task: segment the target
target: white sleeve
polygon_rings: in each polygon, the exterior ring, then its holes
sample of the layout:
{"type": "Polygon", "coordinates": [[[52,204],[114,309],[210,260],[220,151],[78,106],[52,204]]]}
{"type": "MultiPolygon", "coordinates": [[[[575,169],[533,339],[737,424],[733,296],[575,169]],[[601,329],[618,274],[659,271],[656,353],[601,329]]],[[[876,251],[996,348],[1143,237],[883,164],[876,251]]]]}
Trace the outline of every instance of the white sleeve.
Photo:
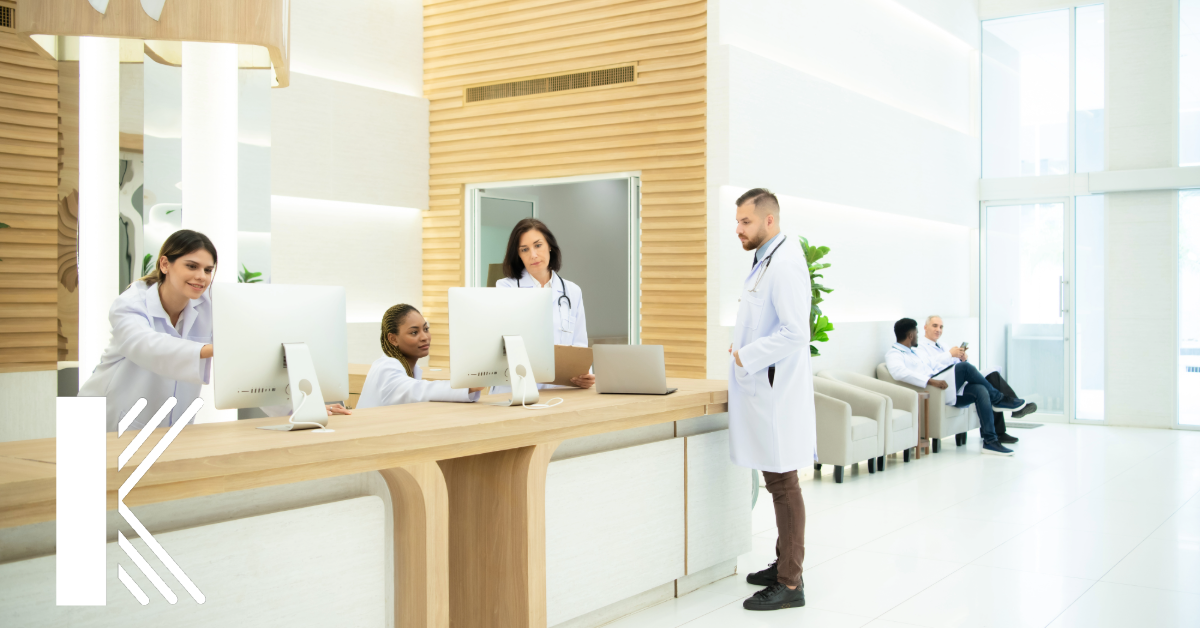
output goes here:
{"type": "Polygon", "coordinates": [[[885,355],[885,363],[891,376],[896,380],[921,388],[927,387],[929,378],[924,377],[908,368],[905,362],[904,356],[898,351],[894,350],[889,350],[885,355]]]}
{"type": "Polygon", "coordinates": [[[589,347],[588,340],[585,312],[581,289],[578,295],[578,314],[575,323],[572,345],[579,347],[589,347]]]}
{"type": "Polygon", "coordinates": [[[209,360],[201,360],[200,355],[203,344],[195,341],[179,338],[154,330],[146,314],[126,304],[119,302],[114,304],[110,314],[112,329],[111,348],[118,354],[147,370],[168,379],[200,385],[207,382],[209,360]]]}
{"type": "Polygon", "coordinates": [[[452,389],[449,381],[432,381],[418,380],[410,377],[403,368],[392,368],[382,373],[378,382],[380,405],[394,405],[432,401],[447,402],[472,402],[478,399],[478,393],[470,394],[468,389],[452,389]]]}

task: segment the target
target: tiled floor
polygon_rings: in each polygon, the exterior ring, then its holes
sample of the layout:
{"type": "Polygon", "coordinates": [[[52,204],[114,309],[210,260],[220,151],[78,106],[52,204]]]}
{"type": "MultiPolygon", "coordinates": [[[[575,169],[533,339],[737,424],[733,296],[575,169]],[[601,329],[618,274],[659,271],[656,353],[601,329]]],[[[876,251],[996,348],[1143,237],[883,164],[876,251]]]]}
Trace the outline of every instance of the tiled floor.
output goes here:
{"type": "Polygon", "coordinates": [[[801,481],[807,512],[805,576],[807,607],[757,614],[742,609],[741,601],[758,589],[744,582],[744,573],[765,567],[773,557],[776,532],[769,495],[763,491],[753,515],[753,550],[739,559],[738,574],[685,596],[609,623],[609,628],[771,627],[775,626],[900,628],[916,626],[1147,627],[1200,627],[1200,432],[1048,424],[1035,430],[1012,430],[1021,440],[1012,459],[980,455],[977,432],[964,447],[943,446],[942,453],[905,463],[890,457],[886,472],[869,475],[864,468],[847,471],[845,483],[836,486],[830,473],[801,481]]]}

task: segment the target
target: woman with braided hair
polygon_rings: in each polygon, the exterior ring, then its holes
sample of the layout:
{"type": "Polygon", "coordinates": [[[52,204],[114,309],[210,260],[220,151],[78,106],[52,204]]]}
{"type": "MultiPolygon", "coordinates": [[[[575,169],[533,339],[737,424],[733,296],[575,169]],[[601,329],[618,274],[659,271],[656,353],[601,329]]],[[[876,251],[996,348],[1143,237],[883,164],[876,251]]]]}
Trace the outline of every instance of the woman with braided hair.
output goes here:
{"type": "Polygon", "coordinates": [[[421,370],[417,363],[419,359],[428,355],[431,339],[427,322],[416,308],[407,304],[399,304],[387,309],[382,320],[380,340],[384,355],[373,362],[364,383],[356,409],[430,401],[457,402],[472,402],[478,400],[482,388],[452,389],[449,381],[425,381],[421,379],[421,370]]]}

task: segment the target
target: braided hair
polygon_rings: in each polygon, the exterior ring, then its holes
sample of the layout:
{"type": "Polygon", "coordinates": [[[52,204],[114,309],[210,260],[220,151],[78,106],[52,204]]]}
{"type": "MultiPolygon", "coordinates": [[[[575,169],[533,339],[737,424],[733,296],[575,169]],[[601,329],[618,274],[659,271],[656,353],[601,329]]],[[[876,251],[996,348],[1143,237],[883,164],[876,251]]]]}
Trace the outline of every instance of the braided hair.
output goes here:
{"type": "Polygon", "coordinates": [[[381,324],[381,335],[380,339],[382,348],[385,355],[396,359],[403,365],[409,377],[415,377],[413,366],[405,355],[395,346],[388,341],[388,333],[399,334],[399,325],[411,312],[419,312],[414,306],[406,304],[398,304],[391,307],[385,312],[381,324]]]}

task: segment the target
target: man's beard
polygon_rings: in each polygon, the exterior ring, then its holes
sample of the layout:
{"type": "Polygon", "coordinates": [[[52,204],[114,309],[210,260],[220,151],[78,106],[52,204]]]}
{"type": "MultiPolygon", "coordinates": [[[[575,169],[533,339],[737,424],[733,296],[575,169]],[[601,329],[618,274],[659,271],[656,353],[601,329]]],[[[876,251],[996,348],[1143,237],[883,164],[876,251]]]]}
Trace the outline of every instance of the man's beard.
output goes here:
{"type": "Polygon", "coordinates": [[[760,231],[755,237],[747,239],[743,244],[744,251],[757,250],[765,241],[765,235],[760,231]]]}

